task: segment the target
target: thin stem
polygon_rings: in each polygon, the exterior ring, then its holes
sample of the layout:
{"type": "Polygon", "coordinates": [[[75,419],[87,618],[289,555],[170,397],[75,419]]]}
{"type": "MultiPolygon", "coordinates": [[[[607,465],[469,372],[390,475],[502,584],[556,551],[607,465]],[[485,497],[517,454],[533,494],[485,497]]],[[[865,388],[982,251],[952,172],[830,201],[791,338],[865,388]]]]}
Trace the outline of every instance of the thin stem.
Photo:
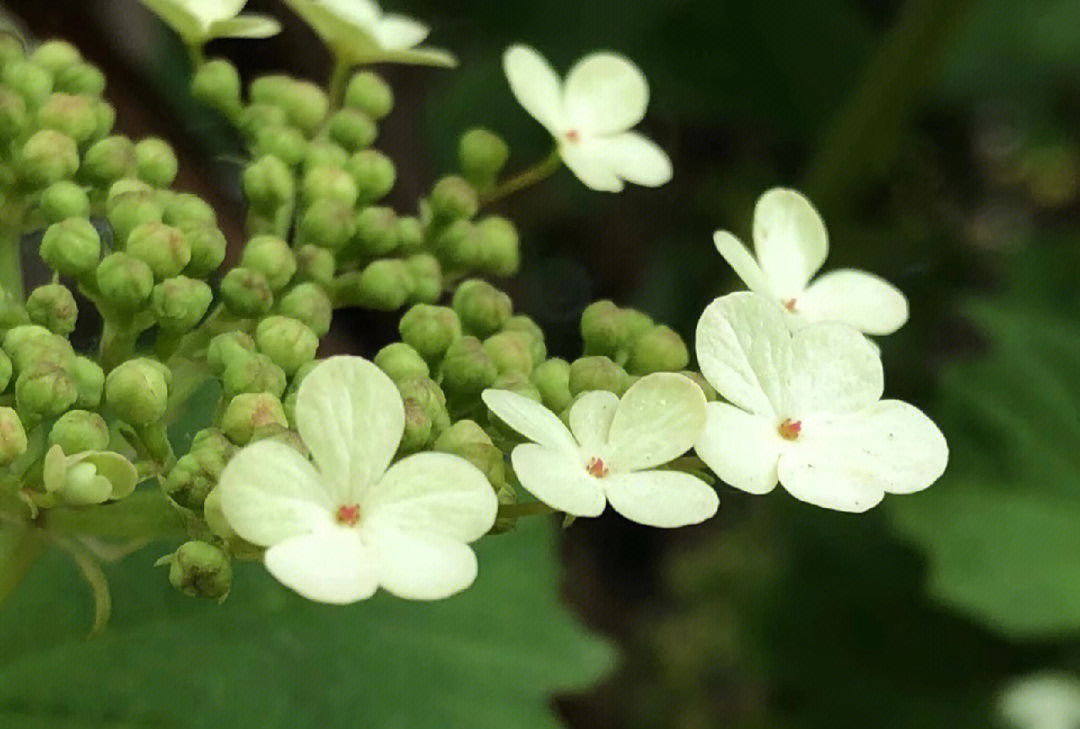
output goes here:
{"type": "Polygon", "coordinates": [[[481,195],[481,204],[486,205],[496,202],[542,181],[554,174],[561,166],[562,160],[557,147],[547,157],[537,164],[510,178],[503,181],[485,193],[481,195]]]}
{"type": "Polygon", "coordinates": [[[538,515],[546,515],[556,513],[555,509],[541,502],[532,502],[523,504],[510,504],[500,505],[497,516],[500,518],[517,518],[538,515]]]}
{"type": "Polygon", "coordinates": [[[346,89],[353,66],[351,62],[345,60],[339,56],[335,56],[334,63],[328,86],[328,94],[331,110],[337,110],[342,106],[346,89]]]}

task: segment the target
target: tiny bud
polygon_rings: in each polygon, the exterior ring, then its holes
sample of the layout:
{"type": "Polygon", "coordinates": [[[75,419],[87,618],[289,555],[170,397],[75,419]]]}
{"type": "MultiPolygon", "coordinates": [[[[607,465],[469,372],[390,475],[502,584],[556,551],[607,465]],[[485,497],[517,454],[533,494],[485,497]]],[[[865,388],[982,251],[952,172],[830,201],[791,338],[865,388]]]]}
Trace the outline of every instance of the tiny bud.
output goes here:
{"type": "Polygon", "coordinates": [[[544,332],[535,321],[522,313],[511,317],[503,327],[503,331],[512,331],[519,332],[528,336],[530,344],[530,351],[534,364],[538,364],[547,359],[547,350],[544,332]]]}
{"type": "Polygon", "coordinates": [[[320,139],[315,139],[309,143],[302,166],[305,172],[318,167],[327,166],[344,168],[349,158],[349,153],[339,145],[331,141],[320,139]]]}
{"type": "MultiPolygon", "coordinates": [[[[111,194],[106,204],[106,215],[113,232],[114,246],[119,248],[124,246],[132,231],[140,225],[153,222],[158,223],[163,221],[164,207],[160,195],[152,191],[133,191],[115,195],[111,194]]],[[[118,185],[113,185],[114,191],[118,185]]]]}
{"type": "Polygon", "coordinates": [[[262,273],[273,291],[277,291],[285,287],[296,273],[297,265],[293,252],[286,241],[279,237],[270,235],[260,235],[250,239],[244,249],[241,259],[240,266],[262,273]]]}
{"type": "Polygon", "coordinates": [[[103,299],[114,307],[127,311],[139,310],[151,295],[154,283],[153,271],[145,262],[126,253],[113,253],[101,261],[97,268],[96,277],[99,290],[103,299]]]}
{"type": "Polygon", "coordinates": [[[199,541],[191,541],[182,545],[172,556],[169,561],[169,582],[187,596],[222,600],[227,596],[231,588],[233,579],[232,570],[228,556],[220,549],[208,543],[199,541]]]}
{"type": "Polygon", "coordinates": [[[281,160],[276,157],[267,155],[260,158],[247,167],[244,172],[242,182],[245,195],[253,210],[268,216],[274,215],[279,208],[292,200],[295,194],[295,180],[289,167],[281,160]]]}
{"type": "Polygon", "coordinates": [[[417,254],[406,259],[406,266],[413,279],[414,287],[411,300],[420,303],[433,304],[441,299],[443,292],[443,275],[441,266],[436,258],[429,254],[417,254]]]}
{"type": "Polygon", "coordinates": [[[298,237],[304,244],[317,246],[332,251],[340,250],[350,241],[355,233],[356,225],[355,213],[352,206],[332,199],[319,199],[310,204],[301,215],[298,224],[298,237]]]}
{"type": "Polygon", "coordinates": [[[257,325],[255,339],[259,350],[266,355],[288,375],[294,374],[303,365],[314,360],[318,346],[318,338],[312,330],[298,320],[284,316],[268,316],[257,325]]]}
{"type": "Polygon", "coordinates": [[[350,174],[340,167],[325,166],[312,169],[305,173],[301,183],[301,195],[304,202],[310,204],[319,199],[330,199],[349,206],[355,205],[359,197],[358,186],[350,174]]]}
{"type": "Polygon", "coordinates": [[[352,153],[371,146],[377,137],[378,129],[374,121],[367,115],[360,111],[351,109],[343,109],[336,112],[331,116],[328,127],[330,138],[352,153]]]}
{"type": "Polygon", "coordinates": [[[483,472],[493,487],[499,488],[505,485],[505,459],[503,453],[493,443],[490,438],[477,423],[471,420],[462,420],[455,423],[438,437],[433,446],[435,451],[459,456],[466,459],[483,472]]]}
{"type": "Polygon", "coordinates": [[[227,368],[233,361],[244,358],[255,352],[256,347],[254,339],[246,333],[241,331],[231,331],[215,336],[210,342],[207,349],[207,363],[211,370],[216,376],[221,377],[227,368]]]}
{"type": "Polygon", "coordinates": [[[481,391],[491,386],[498,374],[495,364],[484,351],[481,342],[473,336],[466,336],[457,340],[450,346],[443,359],[440,367],[443,385],[448,394],[457,401],[478,396],[481,391]]]}
{"type": "Polygon", "coordinates": [[[324,288],[329,288],[332,283],[336,268],[336,263],[333,254],[329,251],[314,245],[303,245],[296,251],[297,267],[297,278],[302,281],[309,281],[318,284],[324,288]]]}
{"type": "Polygon", "coordinates": [[[154,138],[147,138],[135,145],[135,171],[139,178],[156,187],[165,188],[171,185],[177,176],[179,163],[174,152],[169,144],[162,139],[154,138]]]}
{"type": "Polygon", "coordinates": [[[79,168],[79,157],[76,143],[71,137],[59,132],[47,129],[36,132],[22,146],[19,157],[19,169],[21,177],[32,187],[45,187],[55,182],[71,178],[79,168]]]}
{"type": "Polygon", "coordinates": [[[116,119],[116,112],[114,107],[107,102],[101,99],[94,99],[93,108],[96,125],[92,139],[101,139],[109,135],[112,131],[114,127],[116,119]]]}
{"type": "Polygon", "coordinates": [[[457,270],[467,270],[475,268],[481,264],[483,256],[482,248],[483,242],[479,228],[470,220],[461,219],[451,223],[440,232],[435,242],[434,249],[440,259],[448,269],[457,270]]]}
{"type": "Polygon", "coordinates": [[[135,166],[135,145],[127,137],[114,135],[96,142],[88,148],[84,156],[80,176],[98,186],[103,187],[131,174],[135,166]]]}
{"type": "Polygon", "coordinates": [[[238,122],[241,132],[249,139],[257,139],[261,130],[268,126],[283,126],[288,124],[288,117],[285,111],[277,105],[254,103],[242,108],[238,122]]]}
{"type": "Polygon", "coordinates": [[[40,129],[50,129],[63,133],[79,144],[87,142],[94,134],[97,128],[97,118],[92,105],[86,97],[62,93],[54,93],[48,97],[37,112],[37,123],[40,129]]]}
{"type": "Polygon", "coordinates": [[[487,337],[502,329],[512,314],[512,304],[510,298],[504,293],[485,281],[474,279],[464,282],[459,286],[452,299],[453,308],[460,318],[464,331],[479,337],[487,337]]]}
{"type": "Polygon", "coordinates": [[[235,539],[237,535],[227,520],[221,502],[220,491],[214,487],[207,495],[203,504],[203,515],[208,527],[213,534],[220,539],[227,540],[235,539]]]}
{"type": "Polygon", "coordinates": [[[320,127],[329,110],[329,100],[322,88],[313,83],[299,80],[283,75],[262,76],[251,83],[249,91],[253,103],[277,105],[284,110],[290,122],[310,136],[320,127]]]}
{"type": "Polygon", "coordinates": [[[177,276],[187,266],[191,259],[191,251],[183,232],[176,228],[157,222],[148,222],[140,225],[133,230],[127,240],[125,249],[127,253],[145,262],[151,269],[158,280],[177,276]]]}
{"type": "Polygon", "coordinates": [[[84,356],[76,356],[71,369],[71,374],[76,383],[78,391],[78,397],[75,404],[77,408],[88,409],[96,409],[100,404],[104,390],[105,374],[101,367],[94,361],[84,356]]]}
{"type": "Polygon", "coordinates": [[[267,393],[279,398],[284,394],[287,383],[287,377],[283,369],[273,362],[266,354],[255,353],[244,356],[238,356],[228,362],[222,375],[222,383],[227,397],[234,397],[241,394],[258,393],[267,393]]]}
{"type": "Polygon", "coordinates": [[[425,235],[422,222],[416,217],[412,216],[404,216],[397,219],[397,235],[399,248],[404,252],[411,253],[418,252],[423,249],[425,242],[425,235]]]}
{"type": "Polygon", "coordinates": [[[216,480],[202,469],[196,457],[190,453],[179,459],[170,471],[164,483],[164,491],[172,500],[182,507],[190,510],[197,511],[201,509],[208,495],[216,485],[216,480]]]}
{"type": "Polygon", "coordinates": [[[208,284],[202,281],[182,276],[177,276],[163,281],[154,287],[151,298],[151,310],[156,322],[162,330],[172,333],[184,333],[194,328],[205,316],[213,300],[213,294],[208,284]]]}
{"type": "Polygon", "coordinates": [[[3,349],[10,356],[16,371],[24,370],[35,362],[45,361],[65,367],[69,367],[74,357],[74,352],[68,340],[51,332],[44,327],[34,324],[18,325],[6,332],[3,338],[3,349]]]}
{"type": "Polygon", "coordinates": [[[388,375],[395,383],[402,382],[415,378],[428,377],[430,373],[428,365],[415,349],[404,343],[399,342],[388,345],[380,350],[374,358],[374,363],[388,375]]]}
{"type": "Polygon", "coordinates": [[[485,340],[483,346],[485,352],[495,364],[500,375],[516,373],[527,377],[534,367],[530,346],[531,342],[529,336],[520,332],[510,332],[504,331],[493,335],[485,340]]]}
{"type": "MultiPolygon", "coordinates": [[[[507,390],[528,398],[539,403],[543,401],[539,390],[529,378],[529,374],[518,371],[500,374],[492,385],[492,389],[507,390]]],[[[507,436],[513,431],[505,427],[507,436]]],[[[498,429],[503,430],[503,424],[499,422],[498,429]]]]}
{"type": "Polygon", "coordinates": [[[540,363],[532,372],[531,379],[539,392],[544,406],[555,413],[562,413],[574,400],[569,386],[571,365],[563,359],[554,358],[540,363]]]}
{"type": "Polygon", "coordinates": [[[15,410],[8,407],[0,407],[0,467],[7,467],[11,465],[28,450],[28,441],[25,429],[15,410]]]}
{"type": "Polygon", "coordinates": [[[37,47],[29,57],[32,62],[54,74],[61,70],[82,60],[81,55],[75,46],[65,41],[59,40],[47,40],[37,47]]]}
{"type": "Polygon", "coordinates": [[[638,337],[633,346],[630,358],[627,364],[627,370],[633,374],[642,375],[658,372],[675,372],[685,368],[689,362],[689,351],[683,339],[675,332],[667,326],[655,326],[649,331],[638,337]]]}
{"type": "Polygon", "coordinates": [[[392,190],[396,181],[396,170],[392,161],[385,155],[377,151],[368,149],[357,153],[349,158],[344,168],[354,180],[358,191],[358,199],[361,204],[370,204],[383,198],[392,190]]]}
{"type": "Polygon", "coordinates": [[[356,254],[362,258],[374,258],[383,257],[392,252],[398,246],[397,231],[397,216],[392,208],[372,206],[363,209],[356,218],[356,231],[353,241],[356,254]]]}
{"type": "Polygon", "coordinates": [[[0,34],[0,67],[5,66],[18,61],[24,60],[26,55],[24,45],[16,35],[8,33],[0,34]]]}
{"type": "Polygon", "coordinates": [[[394,102],[392,89],[383,79],[373,72],[366,71],[354,74],[347,85],[344,96],[344,102],[347,107],[359,110],[373,119],[378,120],[383,118],[391,112],[394,102]]]}
{"type": "Polygon", "coordinates": [[[458,154],[462,171],[469,182],[482,189],[492,186],[509,158],[509,148],[503,139],[489,130],[478,128],[466,132],[459,141],[458,154]]]}
{"type": "Polygon", "coordinates": [[[314,283],[306,282],[297,285],[278,302],[277,311],[281,315],[295,319],[306,325],[318,337],[323,337],[329,332],[333,313],[331,301],[322,287],[314,283]]]}
{"type": "Polygon", "coordinates": [[[601,356],[588,356],[577,360],[570,366],[569,381],[570,391],[575,397],[585,392],[594,391],[609,391],[621,396],[628,386],[628,377],[624,369],[607,357],[601,356]]]}
{"type": "Polygon", "coordinates": [[[232,63],[223,59],[212,59],[198,67],[191,84],[191,90],[193,97],[228,117],[233,117],[239,114],[242,105],[241,98],[241,81],[238,71],[232,63]]]}
{"type": "Polygon", "coordinates": [[[26,420],[39,420],[58,416],[70,408],[78,399],[78,390],[74,380],[65,368],[50,362],[38,361],[21,370],[16,380],[15,390],[18,413],[26,420]]]}
{"type": "Polygon", "coordinates": [[[291,167],[295,167],[301,164],[307,153],[307,140],[302,132],[293,126],[285,125],[265,125],[258,130],[255,148],[257,153],[277,157],[291,167]]]}
{"type": "Polygon", "coordinates": [[[618,351],[620,342],[623,337],[623,329],[625,322],[622,312],[612,301],[602,300],[593,303],[586,307],[581,316],[581,333],[585,346],[585,351],[590,354],[602,354],[606,356],[615,356],[618,351]]]}
{"type": "Polygon", "coordinates": [[[27,125],[28,119],[26,104],[22,97],[9,89],[0,87],[0,138],[9,139],[15,139],[21,136],[27,125]]]}
{"type": "Polygon", "coordinates": [[[403,455],[417,452],[426,448],[431,443],[433,432],[433,425],[431,420],[420,405],[412,400],[404,400],[405,424],[404,431],[398,449],[398,454],[403,455]]]}
{"type": "Polygon", "coordinates": [[[395,311],[405,305],[412,293],[414,282],[404,262],[396,259],[382,259],[370,263],[362,272],[346,274],[335,280],[335,301],[341,306],[356,306],[381,311],[395,311]]]}
{"type": "Polygon", "coordinates": [[[479,209],[479,202],[476,190],[461,177],[445,177],[438,181],[432,191],[429,199],[433,214],[438,220],[449,221],[461,219],[470,219],[475,216],[479,209]]]}
{"type": "Polygon", "coordinates": [[[199,196],[189,193],[169,192],[163,196],[164,213],[162,221],[169,225],[180,227],[186,224],[196,223],[217,225],[217,217],[213,208],[199,196]]]}
{"type": "Polygon", "coordinates": [[[450,424],[450,420],[446,405],[446,396],[438,384],[427,376],[396,382],[404,402],[412,402],[421,408],[432,424],[432,431],[436,436],[446,430],[450,424]]]}
{"type": "Polygon", "coordinates": [[[26,310],[31,322],[42,326],[59,335],[66,336],[74,331],[78,314],[77,304],[71,291],[61,284],[47,284],[33,290],[27,299],[26,310]]]}
{"type": "Polygon", "coordinates": [[[36,108],[42,104],[53,90],[54,79],[52,74],[42,66],[27,60],[19,59],[4,64],[2,71],[2,82],[22,97],[28,107],[36,108]]]}
{"type": "Polygon", "coordinates": [[[433,364],[442,359],[451,344],[462,336],[460,321],[454,310],[447,307],[419,304],[408,310],[399,322],[399,331],[404,342],[408,344],[429,363],[433,364]]]}
{"type": "Polygon", "coordinates": [[[71,218],[85,219],[89,217],[90,211],[89,197],[82,187],[70,181],[58,181],[43,190],[38,205],[39,211],[47,223],[52,224],[71,218]]]}
{"type": "Polygon", "coordinates": [[[227,254],[227,240],[216,224],[198,221],[174,223],[175,227],[183,232],[190,248],[191,258],[183,273],[194,278],[205,278],[220,268],[227,254]]]}
{"type": "Polygon", "coordinates": [[[98,97],[102,95],[106,86],[106,80],[102,71],[91,64],[81,61],[65,67],[57,72],[55,79],[55,89],[66,93],[86,95],[92,97],[98,97]]]}
{"type": "Polygon", "coordinates": [[[96,413],[83,410],[72,410],[63,414],[50,429],[48,440],[50,445],[59,445],[66,454],[76,454],[88,451],[102,451],[108,448],[110,437],[108,426],[103,418],[96,413]]]}
{"type": "Polygon", "coordinates": [[[250,443],[257,434],[271,426],[288,427],[288,422],[278,397],[270,393],[261,392],[259,393],[242,393],[232,398],[228,405],[222,418],[222,430],[231,441],[240,446],[250,443]]]}
{"type": "Polygon", "coordinates": [[[620,330],[620,349],[624,352],[629,353],[639,338],[653,329],[655,325],[651,317],[640,311],[628,308],[620,311],[623,318],[620,330]]]}
{"type": "Polygon", "coordinates": [[[134,359],[121,364],[110,372],[105,381],[105,399],[107,404],[117,415],[120,419],[136,427],[148,426],[159,422],[165,415],[168,397],[168,383],[159,363],[146,359],[134,359]]]}
{"type": "Polygon", "coordinates": [[[510,277],[517,273],[520,267],[520,243],[515,225],[505,218],[497,216],[491,216],[477,223],[477,228],[480,238],[480,270],[493,276],[510,277]]]}
{"type": "Polygon", "coordinates": [[[93,269],[98,264],[101,252],[101,241],[99,233],[85,217],[74,217],[52,224],[47,228],[41,242],[40,255],[47,265],[62,276],[80,277],[93,269]]]}
{"type": "Polygon", "coordinates": [[[273,304],[273,293],[265,276],[260,272],[238,266],[229,271],[221,281],[220,290],[225,304],[231,313],[241,318],[252,318],[261,316],[269,312],[273,304]]]}

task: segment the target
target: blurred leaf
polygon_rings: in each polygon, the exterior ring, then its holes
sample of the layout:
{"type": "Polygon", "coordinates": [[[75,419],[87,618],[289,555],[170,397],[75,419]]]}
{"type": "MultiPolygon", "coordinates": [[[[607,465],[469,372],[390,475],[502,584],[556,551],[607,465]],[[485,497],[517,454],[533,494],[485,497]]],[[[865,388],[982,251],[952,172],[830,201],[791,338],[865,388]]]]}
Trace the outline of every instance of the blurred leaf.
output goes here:
{"type": "Polygon", "coordinates": [[[113,622],[102,637],[86,643],[87,604],[72,567],[52,554],[4,611],[0,631],[0,726],[63,729],[67,727],[160,727],[194,729],[289,727],[293,729],[379,728],[498,729],[512,727],[555,729],[559,724],[545,703],[552,692],[586,688],[612,664],[611,648],[576,625],[559,601],[553,534],[547,525],[535,522],[508,536],[485,539],[478,547],[481,573],[475,586],[461,595],[436,603],[408,602],[382,595],[347,609],[305,603],[272,581],[258,565],[241,566],[231,598],[223,607],[193,601],[172,590],[150,564],[159,555],[150,549],[110,570],[116,604],[113,622]]]}

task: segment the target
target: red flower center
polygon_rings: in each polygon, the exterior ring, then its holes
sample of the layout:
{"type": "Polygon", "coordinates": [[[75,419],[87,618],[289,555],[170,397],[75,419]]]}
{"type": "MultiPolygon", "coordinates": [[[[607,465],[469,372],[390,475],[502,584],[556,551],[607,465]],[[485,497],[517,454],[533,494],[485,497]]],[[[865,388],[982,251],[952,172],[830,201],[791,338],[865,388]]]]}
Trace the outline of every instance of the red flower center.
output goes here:
{"type": "Polygon", "coordinates": [[[571,143],[576,143],[580,141],[580,133],[575,128],[570,130],[566,131],[564,135],[567,141],[571,143]]]}
{"type": "Polygon", "coordinates": [[[598,478],[604,477],[608,474],[608,470],[605,465],[602,459],[595,457],[590,459],[587,465],[587,472],[591,475],[598,478]]]}
{"type": "Polygon", "coordinates": [[[359,521],[361,513],[360,506],[356,504],[340,506],[336,513],[336,519],[338,523],[347,526],[355,526],[359,521]]]}
{"type": "Polygon", "coordinates": [[[779,425],[778,429],[779,433],[784,439],[792,441],[797,440],[801,431],[801,421],[793,421],[790,419],[786,419],[779,425]]]}
{"type": "Polygon", "coordinates": [[[792,298],[784,302],[784,307],[790,312],[796,312],[796,299],[792,298]]]}

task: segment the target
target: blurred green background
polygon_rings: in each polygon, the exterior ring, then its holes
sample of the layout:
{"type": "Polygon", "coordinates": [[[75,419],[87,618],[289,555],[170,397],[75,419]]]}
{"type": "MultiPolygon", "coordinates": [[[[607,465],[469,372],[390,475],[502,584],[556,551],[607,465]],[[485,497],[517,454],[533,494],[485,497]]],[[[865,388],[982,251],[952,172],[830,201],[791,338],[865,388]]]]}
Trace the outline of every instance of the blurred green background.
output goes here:
{"type": "MultiPolygon", "coordinates": [[[[405,212],[453,162],[458,135],[477,124],[503,133],[514,149],[511,168],[524,168],[547,153],[547,134],[514,103],[500,71],[501,49],[518,40],[538,47],[561,71],[590,50],[611,48],[636,60],[651,81],[652,99],[644,130],[672,154],[676,179],[659,191],[632,189],[615,197],[591,192],[566,173],[498,205],[523,231],[525,266],[508,286],[518,307],[546,327],[556,354],[578,356],[577,317],[597,297],[640,308],[689,336],[705,303],[737,284],[710,241],[717,227],[747,236],[755,197],[773,184],[799,187],[820,207],[831,233],[830,267],[857,266],[889,278],[908,294],[913,316],[903,331],[881,342],[889,396],[911,400],[932,414],[948,436],[953,458],[944,479],[922,495],[892,498],[867,516],[839,515],[797,503],[779,491],[765,498],[723,491],[720,516],[704,526],[662,534],[609,516],[579,521],[556,537],[538,526],[486,545],[489,578],[473,594],[430,613],[384,601],[335,614],[300,606],[252,573],[222,611],[168,594],[145,554],[113,572],[118,612],[113,635],[88,647],[79,640],[88,603],[73,573],[59,562],[36,575],[27,594],[0,618],[0,726],[532,727],[560,720],[573,727],[708,728],[984,727],[994,725],[994,698],[1010,677],[1045,668],[1080,669],[1080,198],[1080,4],[1074,0],[520,0],[387,0],[385,6],[431,22],[433,44],[454,50],[463,64],[455,72],[388,67],[399,101],[379,143],[400,165],[393,203],[405,212]],[[606,644],[571,625],[571,617],[605,638],[621,653],[615,668],[606,644]],[[43,624],[73,641],[34,642],[43,624]],[[565,691],[549,712],[544,694],[565,691]],[[115,684],[100,677],[127,667],[115,684]]],[[[215,201],[237,246],[242,225],[234,145],[218,120],[189,103],[185,59],[174,38],[133,0],[6,3],[36,37],[66,36],[106,71],[124,132],[167,136],[182,154],[182,183],[215,201]]],[[[249,7],[285,18],[285,34],[267,42],[219,43],[210,50],[235,59],[247,76],[278,70],[323,80],[328,60],[310,33],[273,0],[251,0],[249,7]]],[[[371,354],[396,330],[393,317],[338,317],[333,347],[371,354]]]]}

